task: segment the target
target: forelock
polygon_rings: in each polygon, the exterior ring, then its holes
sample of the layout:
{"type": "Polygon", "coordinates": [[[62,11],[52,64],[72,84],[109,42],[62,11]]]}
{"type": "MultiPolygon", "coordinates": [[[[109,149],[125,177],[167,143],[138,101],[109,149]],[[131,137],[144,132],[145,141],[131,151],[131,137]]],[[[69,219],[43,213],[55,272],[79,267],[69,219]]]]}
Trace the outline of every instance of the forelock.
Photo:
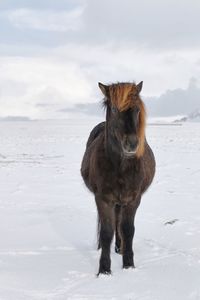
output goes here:
{"type": "Polygon", "coordinates": [[[109,86],[109,97],[112,105],[116,107],[119,111],[123,111],[134,106],[133,96],[137,93],[136,87],[135,85],[131,83],[117,83],[109,86]]]}

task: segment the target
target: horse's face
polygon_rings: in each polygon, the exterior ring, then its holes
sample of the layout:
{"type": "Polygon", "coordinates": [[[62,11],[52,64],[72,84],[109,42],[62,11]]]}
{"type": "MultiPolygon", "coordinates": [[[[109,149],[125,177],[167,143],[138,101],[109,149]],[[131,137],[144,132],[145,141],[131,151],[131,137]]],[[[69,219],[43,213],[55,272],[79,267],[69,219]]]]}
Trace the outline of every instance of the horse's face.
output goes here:
{"type": "Polygon", "coordinates": [[[128,157],[132,157],[140,152],[141,152],[141,138],[144,143],[144,123],[145,113],[143,104],[139,96],[139,94],[142,88],[142,82],[138,85],[132,84],[125,84],[121,86],[117,84],[111,86],[99,85],[105,96],[105,102],[107,110],[107,126],[110,138],[113,145],[123,156],[128,157]]]}
{"type": "Polygon", "coordinates": [[[110,130],[120,146],[121,150],[122,153],[126,156],[131,156],[135,154],[136,154],[139,142],[138,136],[139,120],[139,116],[140,110],[138,106],[136,106],[133,108],[129,108],[128,110],[120,112],[117,108],[113,106],[111,109],[110,118],[109,116],[108,125],[110,130]]]}

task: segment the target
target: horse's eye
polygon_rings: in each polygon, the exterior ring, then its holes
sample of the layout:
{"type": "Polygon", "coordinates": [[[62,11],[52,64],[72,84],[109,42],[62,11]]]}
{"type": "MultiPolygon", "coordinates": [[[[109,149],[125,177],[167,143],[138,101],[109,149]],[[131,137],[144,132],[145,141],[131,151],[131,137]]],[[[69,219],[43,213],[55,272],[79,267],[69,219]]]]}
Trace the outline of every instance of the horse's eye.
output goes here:
{"type": "Polygon", "coordinates": [[[117,113],[117,108],[113,106],[111,108],[112,113],[115,113],[113,114],[117,113]]]}

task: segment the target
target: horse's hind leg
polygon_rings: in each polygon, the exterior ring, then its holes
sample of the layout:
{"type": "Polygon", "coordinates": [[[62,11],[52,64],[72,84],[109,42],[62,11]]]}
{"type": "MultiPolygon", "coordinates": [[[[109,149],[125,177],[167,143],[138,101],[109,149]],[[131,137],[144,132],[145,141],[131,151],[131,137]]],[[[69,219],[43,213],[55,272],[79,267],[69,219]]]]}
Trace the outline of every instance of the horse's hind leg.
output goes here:
{"type": "Polygon", "coordinates": [[[138,207],[139,203],[137,200],[137,202],[135,201],[126,206],[122,208],[122,214],[121,229],[123,241],[123,268],[135,267],[134,266],[134,255],[132,247],[133,237],[134,237],[135,229],[134,223],[136,211],[138,207]]]}
{"type": "Polygon", "coordinates": [[[99,265],[99,270],[98,275],[102,273],[105,274],[111,274],[111,268],[110,249],[112,240],[114,232],[114,207],[113,205],[108,203],[101,198],[97,196],[95,197],[99,216],[100,220],[100,226],[99,239],[101,247],[101,253],[99,265]]]}
{"type": "Polygon", "coordinates": [[[120,205],[116,205],[115,208],[115,252],[117,253],[121,253],[122,242],[121,240],[120,231],[120,227],[121,211],[121,207],[120,205]]]}

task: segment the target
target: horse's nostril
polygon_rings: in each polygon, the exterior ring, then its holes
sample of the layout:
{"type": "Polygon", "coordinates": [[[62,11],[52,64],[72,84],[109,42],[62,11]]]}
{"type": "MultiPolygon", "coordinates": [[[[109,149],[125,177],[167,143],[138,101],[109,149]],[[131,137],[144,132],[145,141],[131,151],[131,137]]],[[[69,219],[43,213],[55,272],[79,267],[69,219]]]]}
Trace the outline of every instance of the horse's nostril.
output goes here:
{"type": "Polygon", "coordinates": [[[126,151],[131,152],[136,150],[138,144],[137,139],[137,138],[130,136],[131,137],[127,136],[124,138],[123,147],[126,151]]]}
{"type": "Polygon", "coordinates": [[[133,146],[132,144],[130,147],[130,151],[136,151],[134,150],[138,147],[135,145],[133,146]]]}
{"type": "Polygon", "coordinates": [[[130,151],[134,151],[137,147],[137,146],[136,142],[134,145],[134,143],[130,143],[128,146],[128,150],[130,151]]]}

